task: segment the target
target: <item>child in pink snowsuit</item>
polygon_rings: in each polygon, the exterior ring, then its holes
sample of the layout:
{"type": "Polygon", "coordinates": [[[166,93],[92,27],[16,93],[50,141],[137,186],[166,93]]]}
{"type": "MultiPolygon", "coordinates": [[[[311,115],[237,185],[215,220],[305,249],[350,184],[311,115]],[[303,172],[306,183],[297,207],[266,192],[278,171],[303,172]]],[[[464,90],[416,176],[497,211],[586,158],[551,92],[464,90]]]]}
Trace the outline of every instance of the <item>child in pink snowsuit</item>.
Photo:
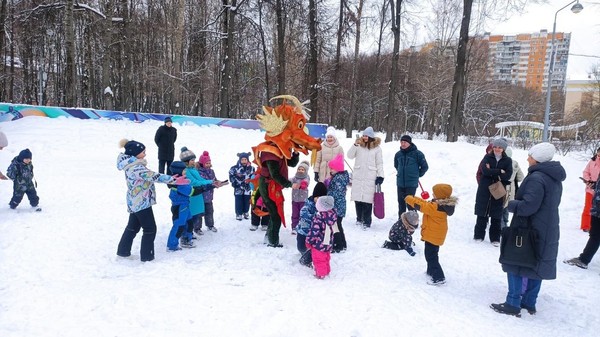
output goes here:
{"type": "Polygon", "coordinates": [[[333,239],[333,235],[337,230],[337,215],[333,209],[334,205],[334,198],[330,196],[323,196],[317,199],[316,206],[317,212],[314,217],[306,239],[307,248],[311,250],[312,259],[316,278],[321,279],[329,275],[331,270],[330,265],[330,253],[332,249],[333,239]]]}

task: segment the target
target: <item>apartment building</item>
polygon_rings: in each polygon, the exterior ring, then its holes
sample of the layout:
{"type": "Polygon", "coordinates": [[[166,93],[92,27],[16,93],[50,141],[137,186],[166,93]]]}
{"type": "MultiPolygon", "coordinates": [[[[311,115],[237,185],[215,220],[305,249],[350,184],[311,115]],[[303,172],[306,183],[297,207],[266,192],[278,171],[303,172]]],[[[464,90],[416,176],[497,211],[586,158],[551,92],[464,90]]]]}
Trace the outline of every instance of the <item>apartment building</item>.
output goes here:
{"type": "MultiPolygon", "coordinates": [[[[546,92],[548,85],[547,81],[550,62],[552,34],[542,29],[539,33],[510,35],[493,35],[486,33],[480,39],[487,44],[489,77],[492,80],[525,87],[541,92],[546,92]]],[[[557,32],[555,43],[555,63],[551,86],[553,90],[565,91],[566,74],[571,35],[567,33],[557,32]]]]}

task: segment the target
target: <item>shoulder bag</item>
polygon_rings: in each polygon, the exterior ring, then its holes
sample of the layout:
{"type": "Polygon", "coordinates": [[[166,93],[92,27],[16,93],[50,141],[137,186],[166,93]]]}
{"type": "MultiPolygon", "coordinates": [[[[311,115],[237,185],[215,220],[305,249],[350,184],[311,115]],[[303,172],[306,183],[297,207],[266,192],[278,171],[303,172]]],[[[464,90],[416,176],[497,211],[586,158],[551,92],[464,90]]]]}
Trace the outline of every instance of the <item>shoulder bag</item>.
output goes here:
{"type": "Polygon", "coordinates": [[[539,261],[539,255],[537,250],[538,234],[536,230],[531,225],[529,218],[514,215],[512,220],[510,226],[503,229],[501,241],[499,263],[530,268],[536,268],[539,261]]]}
{"type": "Polygon", "coordinates": [[[506,197],[507,193],[507,191],[505,187],[500,178],[501,177],[497,177],[500,179],[498,181],[488,186],[490,192],[493,197],[497,200],[506,197]]]}

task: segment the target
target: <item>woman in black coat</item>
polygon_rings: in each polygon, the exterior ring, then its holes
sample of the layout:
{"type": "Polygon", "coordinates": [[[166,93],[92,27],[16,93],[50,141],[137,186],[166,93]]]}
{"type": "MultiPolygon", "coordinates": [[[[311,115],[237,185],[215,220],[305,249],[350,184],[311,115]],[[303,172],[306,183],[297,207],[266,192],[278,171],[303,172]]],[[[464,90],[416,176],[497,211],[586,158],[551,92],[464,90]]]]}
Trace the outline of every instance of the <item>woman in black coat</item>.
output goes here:
{"type": "Polygon", "coordinates": [[[165,124],[159,127],[156,132],[155,137],[155,142],[158,148],[159,168],[158,166],[159,173],[164,174],[166,165],[167,170],[167,174],[171,175],[170,166],[174,159],[175,149],[174,145],[176,141],[177,137],[177,129],[172,126],[172,121],[171,117],[166,117],[164,121],[165,124]]]}
{"type": "Polygon", "coordinates": [[[512,160],[505,152],[508,145],[504,138],[497,138],[492,143],[492,152],[485,155],[480,164],[480,168],[482,173],[478,186],[475,205],[475,214],[477,218],[476,224],[474,228],[474,240],[479,241],[484,241],[488,219],[491,218],[491,223],[489,233],[489,238],[493,245],[499,246],[500,240],[501,223],[504,199],[495,199],[491,194],[488,187],[500,179],[505,187],[510,184],[510,178],[512,174],[512,160]]]}
{"type": "Polygon", "coordinates": [[[507,273],[508,283],[508,292],[505,303],[490,305],[495,311],[509,315],[520,316],[521,307],[525,309],[532,315],[536,312],[536,303],[542,281],[556,279],[556,264],[559,242],[559,206],[562,194],[562,183],[566,178],[566,173],[560,162],[551,160],[555,152],[555,147],[549,143],[541,143],[531,147],[527,160],[529,164],[528,173],[516,193],[515,200],[509,201],[508,206],[508,211],[514,213],[512,226],[517,221],[524,221],[530,224],[537,234],[536,250],[539,256],[537,266],[533,268],[525,267],[503,263],[501,268],[507,273]],[[522,290],[523,278],[527,278],[527,284],[524,294],[522,290]]]}

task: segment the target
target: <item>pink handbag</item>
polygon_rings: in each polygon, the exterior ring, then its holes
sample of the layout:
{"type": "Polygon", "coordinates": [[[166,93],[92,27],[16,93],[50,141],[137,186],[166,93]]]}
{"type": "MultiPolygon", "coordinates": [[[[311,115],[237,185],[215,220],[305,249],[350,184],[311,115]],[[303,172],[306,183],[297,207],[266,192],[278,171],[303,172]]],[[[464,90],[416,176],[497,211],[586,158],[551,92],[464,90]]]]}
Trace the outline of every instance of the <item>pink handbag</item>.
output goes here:
{"type": "Polygon", "coordinates": [[[379,183],[376,187],[374,195],[373,208],[373,214],[379,219],[383,219],[385,216],[385,209],[384,194],[381,190],[381,186],[379,183]]]}

